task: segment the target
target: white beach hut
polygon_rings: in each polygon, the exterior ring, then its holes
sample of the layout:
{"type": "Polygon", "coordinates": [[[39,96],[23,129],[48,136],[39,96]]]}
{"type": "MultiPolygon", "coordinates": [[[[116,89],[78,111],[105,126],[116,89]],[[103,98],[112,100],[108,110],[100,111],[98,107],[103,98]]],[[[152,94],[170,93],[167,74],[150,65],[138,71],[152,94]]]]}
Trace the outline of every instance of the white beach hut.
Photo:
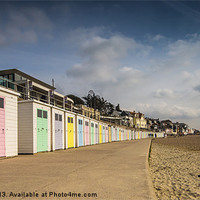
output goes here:
{"type": "Polygon", "coordinates": [[[18,155],[18,106],[17,101],[19,94],[9,89],[0,86],[0,157],[5,157],[14,156],[18,155]]]}
{"type": "Polygon", "coordinates": [[[18,128],[18,148],[19,154],[33,154],[38,152],[49,151],[51,150],[51,106],[48,104],[35,100],[24,100],[18,102],[18,116],[19,124],[18,122],[19,127],[18,128]]]}

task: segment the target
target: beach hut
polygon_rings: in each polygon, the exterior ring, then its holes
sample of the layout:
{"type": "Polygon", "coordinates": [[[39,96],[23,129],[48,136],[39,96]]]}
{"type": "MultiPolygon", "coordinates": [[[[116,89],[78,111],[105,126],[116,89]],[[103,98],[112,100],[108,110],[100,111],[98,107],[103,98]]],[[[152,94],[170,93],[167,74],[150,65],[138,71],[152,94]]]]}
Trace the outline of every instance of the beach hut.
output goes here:
{"type": "Polygon", "coordinates": [[[99,124],[97,120],[95,123],[95,141],[97,145],[99,142],[99,124]]]}
{"type": "Polygon", "coordinates": [[[91,145],[95,144],[95,125],[94,121],[91,120],[90,127],[91,143],[91,145]]]}
{"type": "Polygon", "coordinates": [[[137,139],[137,131],[134,131],[134,139],[137,139]]]}
{"type": "Polygon", "coordinates": [[[127,140],[127,131],[128,130],[124,129],[124,140],[127,140]]]}
{"type": "Polygon", "coordinates": [[[119,127],[117,127],[117,141],[119,141],[119,127]]]}
{"type": "Polygon", "coordinates": [[[90,138],[89,123],[89,119],[85,117],[84,118],[84,129],[85,141],[85,145],[90,145],[90,138]]]}
{"type": "Polygon", "coordinates": [[[105,124],[103,124],[102,127],[102,143],[105,143],[105,124]]]}
{"type": "Polygon", "coordinates": [[[114,126],[113,129],[113,141],[116,141],[116,137],[115,134],[116,134],[115,130],[116,130],[114,126]]]}
{"type": "Polygon", "coordinates": [[[135,131],[131,130],[131,140],[135,139],[134,138],[134,132],[135,131]]]}
{"type": "Polygon", "coordinates": [[[121,128],[119,128],[119,141],[121,141],[121,128]]]}
{"type": "Polygon", "coordinates": [[[128,130],[128,140],[131,140],[131,130],[128,130]]]}
{"type": "Polygon", "coordinates": [[[114,134],[114,141],[117,141],[117,127],[115,127],[114,134]]]}
{"type": "Polygon", "coordinates": [[[129,140],[129,130],[127,128],[127,140],[129,140]]]}
{"type": "Polygon", "coordinates": [[[84,145],[84,138],[83,123],[83,116],[79,115],[77,115],[76,123],[77,131],[77,147],[85,146],[84,145]]]}
{"type": "Polygon", "coordinates": [[[164,132],[157,132],[157,137],[160,137],[158,138],[163,137],[164,137],[164,132]]]}
{"type": "Polygon", "coordinates": [[[108,125],[105,125],[105,138],[107,144],[109,141],[109,136],[108,125]]]}
{"type": "Polygon", "coordinates": [[[121,129],[121,141],[123,141],[124,137],[123,129],[121,129]]]}
{"type": "Polygon", "coordinates": [[[52,106],[49,105],[40,101],[34,100],[24,100],[18,102],[18,148],[19,154],[33,154],[39,152],[50,151],[52,147],[51,146],[51,112],[52,106]]]}
{"type": "Polygon", "coordinates": [[[111,131],[111,127],[110,124],[108,130],[109,128],[109,142],[112,142],[112,135],[111,131]]]}
{"type": "Polygon", "coordinates": [[[124,129],[122,129],[122,135],[121,135],[123,142],[125,140],[124,135],[124,129]]]}
{"type": "Polygon", "coordinates": [[[140,132],[138,130],[137,132],[136,136],[137,134],[137,139],[140,139],[140,132]]]}
{"type": "Polygon", "coordinates": [[[18,105],[17,101],[19,94],[9,89],[0,86],[0,157],[5,157],[14,156],[18,155],[18,105]]]}
{"type": "Polygon", "coordinates": [[[65,135],[66,143],[66,148],[74,148],[76,145],[76,136],[75,132],[76,126],[76,117],[75,113],[73,113],[68,111],[66,112],[65,113],[65,125],[66,129],[65,131],[66,137],[65,135]]]}
{"type": "Polygon", "coordinates": [[[114,139],[114,128],[115,127],[111,126],[111,140],[113,143],[114,139]]]}
{"type": "Polygon", "coordinates": [[[145,132],[145,138],[148,138],[148,132],[145,132]]]}
{"type": "Polygon", "coordinates": [[[99,144],[99,121],[97,120],[95,120],[95,143],[98,144],[99,144]]]}
{"type": "MultiPolygon", "coordinates": [[[[55,150],[64,149],[64,137],[65,133],[64,128],[64,110],[53,106],[52,109],[52,150],[55,150]]],[[[70,124],[73,127],[74,120],[72,120],[70,124]]]]}
{"type": "Polygon", "coordinates": [[[99,144],[103,143],[102,142],[102,123],[99,123],[99,144]]]}

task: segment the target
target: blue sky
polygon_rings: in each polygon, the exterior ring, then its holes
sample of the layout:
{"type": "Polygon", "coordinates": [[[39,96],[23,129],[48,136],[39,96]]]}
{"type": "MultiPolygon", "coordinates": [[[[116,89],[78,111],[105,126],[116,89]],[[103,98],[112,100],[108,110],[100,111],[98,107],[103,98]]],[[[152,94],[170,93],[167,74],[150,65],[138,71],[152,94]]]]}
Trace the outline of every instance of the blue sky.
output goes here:
{"type": "Polygon", "coordinates": [[[94,1],[58,2],[48,1],[38,2],[16,1],[12,2],[0,2],[0,69],[17,68],[48,83],[54,78],[57,90],[64,94],[74,94],[81,97],[86,95],[90,89],[116,105],[120,102],[121,108],[143,112],[148,116],[184,122],[195,128],[200,128],[200,66],[200,2],[174,1],[108,1],[94,1]]]}

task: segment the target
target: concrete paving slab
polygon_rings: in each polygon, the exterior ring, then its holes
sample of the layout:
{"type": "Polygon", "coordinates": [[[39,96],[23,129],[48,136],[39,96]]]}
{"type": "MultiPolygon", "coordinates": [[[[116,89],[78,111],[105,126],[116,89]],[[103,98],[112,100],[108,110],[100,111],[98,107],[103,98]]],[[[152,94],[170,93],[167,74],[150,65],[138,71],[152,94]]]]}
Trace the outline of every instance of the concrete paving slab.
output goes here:
{"type": "Polygon", "coordinates": [[[30,155],[20,156],[13,158],[0,160],[0,194],[1,199],[10,199],[15,195],[19,196],[12,199],[78,199],[123,200],[129,199],[146,200],[155,199],[148,169],[148,153],[151,140],[149,139],[142,139],[140,140],[117,142],[96,145],[78,148],[74,149],[62,150],[46,153],[39,153],[35,155],[30,155]],[[30,197],[24,197],[26,192],[30,197]],[[8,197],[3,198],[5,193],[8,197]],[[38,193],[38,197],[33,196],[38,193]],[[88,197],[83,197],[84,194],[88,197]],[[79,193],[81,197],[78,197],[79,193]]]}

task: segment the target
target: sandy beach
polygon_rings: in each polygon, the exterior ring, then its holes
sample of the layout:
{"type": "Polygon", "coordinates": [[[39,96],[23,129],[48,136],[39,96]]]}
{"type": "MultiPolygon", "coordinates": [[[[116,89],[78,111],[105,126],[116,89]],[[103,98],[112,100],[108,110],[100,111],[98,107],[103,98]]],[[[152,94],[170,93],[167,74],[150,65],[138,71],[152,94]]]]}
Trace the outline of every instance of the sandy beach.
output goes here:
{"type": "Polygon", "coordinates": [[[171,199],[173,200],[177,199],[186,200],[192,199],[199,200],[200,198],[200,136],[181,136],[183,137],[171,138],[164,138],[156,139],[152,140],[152,144],[150,158],[149,162],[151,175],[156,195],[159,200],[167,200],[171,199]]]}

